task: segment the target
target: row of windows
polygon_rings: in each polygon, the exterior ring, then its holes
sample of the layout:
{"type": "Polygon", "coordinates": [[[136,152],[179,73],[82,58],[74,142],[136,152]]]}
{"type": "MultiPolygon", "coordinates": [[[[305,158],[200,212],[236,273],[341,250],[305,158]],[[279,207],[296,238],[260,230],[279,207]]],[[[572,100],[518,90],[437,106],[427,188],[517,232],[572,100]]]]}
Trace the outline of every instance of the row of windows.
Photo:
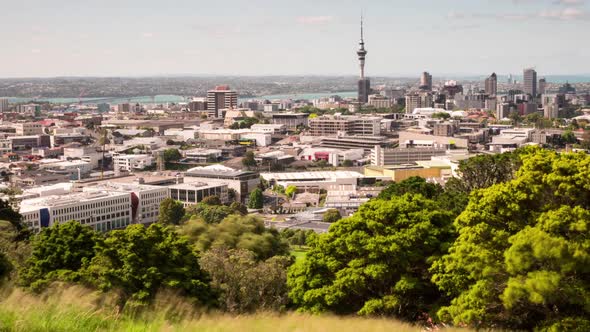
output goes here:
{"type": "Polygon", "coordinates": [[[66,213],[80,212],[78,211],[83,210],[96,209],[102,207],[108,207],[112,209],[112,205],[121,205],[126,203],[129,204],[129,198],[120,198],[103,201],[93,203],[85,204],[64,208],[60,208],[52,210],[52,215],[54,216],[66,213]]]}

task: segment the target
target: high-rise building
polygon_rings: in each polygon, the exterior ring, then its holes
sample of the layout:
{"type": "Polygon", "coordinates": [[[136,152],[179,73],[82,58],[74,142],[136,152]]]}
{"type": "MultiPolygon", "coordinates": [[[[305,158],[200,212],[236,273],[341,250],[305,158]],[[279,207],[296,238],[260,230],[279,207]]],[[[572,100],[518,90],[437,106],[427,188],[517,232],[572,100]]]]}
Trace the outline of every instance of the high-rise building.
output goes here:
{"type": "Polygon", "coordinates": [[[416,108],[428,108],[433,106],[433,98],[431,94],[424,92],[419,93],[410,93],[406,95],[406,113],[409,114],[413,113],[416,108]]]}
{"type": "Polygon", "coordinates": [[[423,72],[420,79],[420,87],[421,89],[431,91],[432,89],[432,75],[427,72],[423,72]]]}
{"type": "Polygon", "coordinates": [[[536,98],[537,94],[537,72],[532,68],[526,68],[528,69],[524,69],[523,76],[524,93],[529,95],[534,98],[536,98]]]}
{"type": "Polygon", "coordinates": [[[485,81],[485,93],[489,95],[490,96],[496,96],[497,94],[497,75],[493,72],[485,81]]]}
{"type": "Polygon", "coordinates": [[[544,78],[540,78],[538,84],[538,93],[541,94],[541,95],[546,93],[546,79],[544,78]]]}
{"type": "Polygon", "coordinates": [[[367,52],[364,46],[363,21],[361,16],[361,38],[359,44],[359,48],[357,51],[358,58],[360,66],[360,78],[358,81],[358,102],[363,103],[368,103],[368,97],[370,93],[370,80],[367,78],[365,78],[365,59],[367,52]]]}
{"type": "Polygon", "coordinates": [[[8,99],[6,98],[0,98],[0,112],[3,112],[8,110],[9,108],[8,103],[8,99]]]}
{"type": "Polygon", "coordinates": [[[222,117],[220,110],[225,109],[237,108],[237,94],[234,90],[233,92],[228,85],[222,85],[220,86],[216,86],[214,90],[209,90],[207,93],[207,109],[210,117],[218,118],[222,117]]]}

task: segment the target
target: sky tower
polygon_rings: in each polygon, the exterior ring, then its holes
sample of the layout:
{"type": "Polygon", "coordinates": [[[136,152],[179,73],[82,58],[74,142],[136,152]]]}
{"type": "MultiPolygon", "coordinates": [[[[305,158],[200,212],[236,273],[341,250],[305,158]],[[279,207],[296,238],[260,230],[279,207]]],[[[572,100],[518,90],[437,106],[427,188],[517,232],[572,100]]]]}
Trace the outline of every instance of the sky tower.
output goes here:
{"type": "Polygon", "coordinates": [[[361,36],[359,44],[359,48],[357,51],[358,58],[360,66],[360,78],[358,81],[358,101],[361,103],[368,103],[368,97],[370,93],[370,80],[365,77],[365,59],[367,52],[365,48],[364,38],[363,23],[363,18],[361,14],[360,28],[360,32],[361,36]]]}

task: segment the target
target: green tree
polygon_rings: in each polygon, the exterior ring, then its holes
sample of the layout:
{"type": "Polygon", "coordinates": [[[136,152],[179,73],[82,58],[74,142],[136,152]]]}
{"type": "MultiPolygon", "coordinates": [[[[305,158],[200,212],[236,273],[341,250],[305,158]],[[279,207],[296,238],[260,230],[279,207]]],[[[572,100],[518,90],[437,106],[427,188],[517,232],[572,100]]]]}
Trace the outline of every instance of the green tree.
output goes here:
{"type": "Polygon", "coordinates": [[[257,163],[255,159],[255,156],[253,152],[251,151],[247,151],[245,154],[243,160],[242,158],[242,162],[243,166],[250,168],[251,167],[256,167],[257,163]]]}
{"type": "Polygon", "coordinates": [[[491,155],[487,154],[483,154],[461,161],[457,171],[459,178],[458,182],[449,184],[449,186],[454,186],[458,190],[469,193],[475,190],[489,187],[495,184],[512,180],[521,164],[520,156],[527,153],[525,148],[517,151],[491,155]]]}
{"type": "Polygon", "coordinates": [[[446,120],[450,118],[452,116],[449,113],[445,112],[436,112],[438,113],[433,113],[431,117],[434,119],[441,119],[446,120]]]}
{"type": "Polygon", "coordinates": [[[246,215],[248,214],[248,210],[246,206],[243,204],[239,202],[232,202],[229,207],[233,212],[242,215],[246,215]]]}
{"type": "Polygon", "coordinates": [[[431,199],[436,197],[443,192],[443,188],[439,185],[427,182],[424,178],[420,177],[414,176],[399,182],[394,182],[389,185],[379,194],[377,198],[384,200],[388,200],[395,196],[401,196],[408,193],[420,194],[427,198],[431,199]]]}
{"type": "Polygon", "coordinates": [[[253,209],[261,209],[263,206],[263,195],[262,191],[258,188],[255,188],[250,194],[248,204],[248,208],[253,209]]]}
{"type": "Polygon", "coordinates": [[[222,205],[222,203],[219,197],[214,195],[212,196],[208,196],[202,199],[200,203],[207,205],[215,206],[222,205]]]}
{"type": "Polygon", "coordinates": [[[122,292],[122,304],[130,300],[134,303],[142,304],[149,303],[154,297],[158,290],[171,289],[188,298],[200,304],[206,305],[215,303],[216,295],[210,286],[210,278],[200,267],[197,256],[192,250],[188,241],[164,225],[156,223],[146,228],[142,225],[132,225],[123,230],[117,230],[110,232],[104,243],[99,243],[97,255],[93,258],[85,272],[86,281],[105,291],[116,289],[122,292]]]}
{"type": "Polygon", "coordinates": [[[329,210],[325,212],[322,219],[323,219],[323,222],[329,223],[333,223],[338,221],[342,218],[340,212],[336,209],[329,209],[329,210]]]}
{"type": "Polygon", "coordinates": [[[513,180],[475,191],[471,194],[468,206],[454,222],[459,235],[445,256],[435,261],[432,268],[433,280],[445,294],[452,298],[450,304],[438,312],[440,319],[458,324],[466,324],[479,328],[490,328],[525,330],[539,329],[562,330],[566,328],[584,330],[590,325],[590,272],[588,268],[590,241],[587,236],[590,223],[590,156],[583,153],[576,154],[568,153],[561,154],[543,149],[529,149],[526,154],[521,155],[522,165],[513,180]]]}
{"type": "Polygon", "coordinates": [[[170,148],[165,150],[164,149],[163,155],[164,161],[167,162],[177,161],[181,159],[183,157],[182,156],[179,150],[174,148],[170,148]]]}
{"type": "MultiPolygon", "coordinates": [[[[186,215],[191,217],[191,219],[198,219],[203,221],[209,224],[218,223],[230,215],[235,214],[242,214],[243,212],[242,208],[238,206],[232,204],[232,206],[219,205],[211,205],[200,203],[189,207],[186,212],[186,215]]],[[[247,214],[247,207],[246,212],[247,214]]]]}
{"type": "Polygon", "coordinates": [[[185,210],[182,203],[171,198],[166,198],[160,203],[160,207],[159,216],[158,222],[165,225],[176,225],[180,224],[185,214],[185,210]]]}
{"type": "Polygon", "coordinates": [[[571,130],[567,130],[562,134],[561,139],[564,144],[572,144],[577,143],[577,139],[574,133],[571,130]]]}
{"type": "Polygon", "coordinates": [[[240,249],[215,248],[204,253],[200,260],[202,268],[212,276],[212,285],[216,288],[221,290],[220,302],[223,309],[231,313],[244,313],[260,311],[279,311],[284,310],[289,301],[286,280],[286,273],[288,266],[293,262],[289,256],[275,256],[263,261],[257,260],[255,256],[251,251],[240,249]]]}
{"type": "Polygon", "coordinates": [[[78,221],[70,221],[65,223],[59,223],[43,229],[32,241],[32,252],[19,274],[21,286],[28,287],[34,290],[41,290],[50,282],[54,280],[61,280],[74,281],[79,280],[80,276],[79,272],[83,265],[91,260],[96,254],[95,246],[101,243],[100,235],[90,227],[81,225],[78,221]]]}
{"type": "Polygon", "coordinates": [[[274,229],[268,229],[264,227],[264,223],[259,219],[253,216],[246,216],[232,215],[224,219],[221,223],[213,224],[208,224],[196,218],[190,220],[184,225],[180,229],[181,234],[185,235],[194,244],[196,249],[201,252],[205,252],[213,248],[244,249],[253,252],[258,260],[262,260],[279,255],[288,255],[289,251],[288,244],[281,238],[279,233],[274,229]]]}
{"type": "Polygon", "coordinates": [[[297,187],[293,185],[289,185],[285,190],[286,197],[293,198],[297,192],[297,187]]]}
{"type": "Polygon", "coordinates": [[[353,165],[353,161],[351,160],[344,160],[342,164],[343,167],[352,167],[353,165]]]}
{"type": "Polygon", "coordinates": [[[290,297],[301,310],[316,312],[330,311],[339,314],[388,315],[415,322],[420,315],[433,309],[441,299],[441,295],[430,280],[429,267],[432,260],[445,252],[453,238],[452,218],[449,212],[440,210],[436,203],[419,195],[407,194],[401,197],[395,196],[388,200],[372,200],[365,204],[351,217],[340,220],[332,225],[329,232],[319,236],[309,243],[310,247],[305,260],[296,263],[289,270],[288,284],[290,288],[290,297]]]}

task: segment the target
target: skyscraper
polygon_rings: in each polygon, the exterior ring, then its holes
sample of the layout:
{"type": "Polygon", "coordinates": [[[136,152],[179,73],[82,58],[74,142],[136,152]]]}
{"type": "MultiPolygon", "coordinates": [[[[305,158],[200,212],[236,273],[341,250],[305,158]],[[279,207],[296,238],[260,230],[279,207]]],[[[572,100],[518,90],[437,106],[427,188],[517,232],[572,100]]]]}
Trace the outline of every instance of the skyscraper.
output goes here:
{"type": "Polygon", "coordinates": [[[543,94],[545,94],[546,90],[546,79],[544,78],[540,78],[538,84],[538,93],[542,95],[543,94]]]}
{"type": "Polygon", "coordinates": [[[497,94],[497,75],[493,72],[485,81],[485,92],[490,96],[496,96],[497,94]]]}
{"type": "Polygon", "coordinates": [[[365,49],[364,45],[363,24],[363,20],[361,15],[361,26],[360,24],[361,32],[361,38],[359,44],[359,48],[357,51],[358,58],[360,65],[360,78],[358,81],[358,101],[361,103],[368,103],[368,97],[370,93],[370,80],[367,78],[365,78],[365,59],[367,52],[365,49]]]}
{"type": "Polygon", "coordinates": [[[221,109],[236,108],[237,106],[237,94],[234,90],[233,92],[228,85],[222,85],[220,86],[216,86],[214,90],[209,90],[207,93],[207,111],[211,117],[219,118],[222,116],[220,111],[221,109]]]}
{"type": "Polygon", "coordinates": [[[420,83],[420,87],[421,89],[431,91],[432,89],[432,75],[427,72],[423,72],[421,76],[420,83]]]}
{"type": "Polygon", "coordinates": [[[524,69],[523,75],[524,93],[529,95],[534,98],[536,98],[537,94],[537,72],[532,68],[526,68],[528,69],[524,69]]]}
{"type": "Polygon", "coordinates": [[[9,109],[8,104],[8,98],[0,98],[0,112],[3,112],[8,110],[9,109]]]}

